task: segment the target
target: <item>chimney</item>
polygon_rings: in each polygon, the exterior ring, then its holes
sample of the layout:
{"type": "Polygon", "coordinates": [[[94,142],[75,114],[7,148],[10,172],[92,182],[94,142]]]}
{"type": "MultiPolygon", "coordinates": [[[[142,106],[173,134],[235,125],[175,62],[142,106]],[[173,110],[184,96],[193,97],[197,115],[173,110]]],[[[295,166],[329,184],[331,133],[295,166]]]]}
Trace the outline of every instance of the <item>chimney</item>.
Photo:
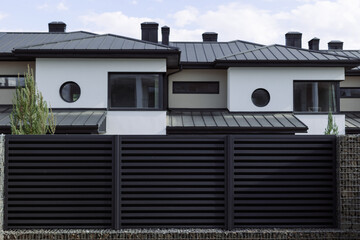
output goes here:
{"type": "Polygon", "coordinates": [[[143,22],[145,23],[141,23],[142,36],[142,40],[151,42],[158,43],[158,23],[154,22],[143,22]]]}
{"type": "Polygon", "coordinates": [[[56,22],[58,21],[53,21],[48,24],[49,32],[54,32],[58,33],[61,32],[65,32],[66,28],[66,24],[63,22],[60,21],[56,22]]]}
{"type": "Polygon", "coordinates": [[[168,26],[164,26],[161,28],[162,36],[162,44],[167,45],[169,45],[169,40],[170,28],[168,26]]]}
{"type": "Polygon", "coordinates": [[[202,34],[203,42],[217,42],[218,34],[214,32],[206,32],[202,34]]]}
{"type": "Polygon", "coordinates": [[[315,38],[311,39],[308,43],[310,51],[311,50],[319,50],[319,45],[320,39],[318,38],[315,38]]]}
{"type": "Polygon", "coordinates": [[[343,42],[341,41],[335,40],[333,40],[329,42],[328,45],[328,49],[331,50],[343,50],[343,42]]]}
{"type": "Polygon", "coordinates": [[[296,47],[297,48],[301,48],[302,46],[302,42],[301,37],[302,39],[302,33],[298,32],[289,32],[285,34],[286,42],[286,46],[296,47]]]}

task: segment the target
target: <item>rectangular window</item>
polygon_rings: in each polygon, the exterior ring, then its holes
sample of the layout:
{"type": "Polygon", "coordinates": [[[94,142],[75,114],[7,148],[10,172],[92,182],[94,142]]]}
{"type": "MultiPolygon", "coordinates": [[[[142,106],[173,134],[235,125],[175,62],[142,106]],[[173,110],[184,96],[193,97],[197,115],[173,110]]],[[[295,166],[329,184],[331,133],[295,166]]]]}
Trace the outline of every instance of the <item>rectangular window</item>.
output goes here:
{"type": "Polygon", "coordinates": [[[294,112],[328,112],[330,111],[335,112],[339,112],[338,96],[339,82],[307,81],[294,81],[294,112]]]}
{"type": "Polygon", "coordinates": [[[109,108],[114,109],[159,109],[161,104],[160,102],[161,98],[160,89],[161,89],[160,85],[162,82],[162,76],[159,74],[132,74],[110,73],[109,76],[109,108]]]}
{"type": "Polygon", "coordinates": [[[344,88],[340,88],[340,97],[343,98],[360,98],[360,88],[358,87],[342,87],[344,88]]]}
{"type": "Polygon", "coordinates": [[[23,87],[25,86],[25,81],[24,76],[0,76],[0,88],[14,88],[18,86],[23,87]]]}
{"type": "Polygon", "coordinates": [[[219,94],[219,82],[184,82],[176,81],[178,82],[173,82],[173,93],[176,94],[219,94]]]}

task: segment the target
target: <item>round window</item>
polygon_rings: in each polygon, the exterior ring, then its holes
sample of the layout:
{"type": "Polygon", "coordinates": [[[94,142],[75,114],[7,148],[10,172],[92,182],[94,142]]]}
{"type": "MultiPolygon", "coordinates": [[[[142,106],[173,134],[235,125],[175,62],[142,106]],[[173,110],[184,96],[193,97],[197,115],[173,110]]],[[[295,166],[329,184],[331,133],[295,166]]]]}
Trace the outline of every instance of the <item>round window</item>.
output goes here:
{"type": "Polygon", "coordinates": [[[65,82],[60,88],[60,95],[63,100],[70,103],[75,102],[80,98],[80,96],[81,92],[80,87],[77,83],[73,82],[65,82]]]}
{"type": "Polygon", "coordinates": [[[260,88],[258,89],[257,89],[253,92],[251,97],[253,104],[257,106],[258,107],[263,107],[267,105],[269,103],[270,99],[270,95],[268,91],[264,89],[260,88]]]}

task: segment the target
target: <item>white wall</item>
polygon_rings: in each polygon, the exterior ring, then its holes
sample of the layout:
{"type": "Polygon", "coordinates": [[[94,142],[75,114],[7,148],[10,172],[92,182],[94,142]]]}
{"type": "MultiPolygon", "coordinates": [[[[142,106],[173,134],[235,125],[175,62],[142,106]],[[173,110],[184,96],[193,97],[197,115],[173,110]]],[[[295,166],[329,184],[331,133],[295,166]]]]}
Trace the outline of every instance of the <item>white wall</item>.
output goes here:
{"type": "Polygon", "coordinates": [[[293,111],[293,81],[296,80],[344,80],[344,68],[316,68],[294,67],[233,67],[228,69],[228,90],[227,103],[229,111],[248,112],[262,112],[293,111]],[[258,107],[253,104],[251,98],[253,91],[258,88],[264,88],[270,93],[270,101],[268,105],[264,107],[258,107]]]}
{"type": "MultiPolygon", "coordinates": [[[[36,79],[38,86],[44,97],[44,99],[50,103],[52,108],[107,108],[108,94],[108,72],[166,72],[166,59],[49,59],[41,58],[36,60],[36,79]],[[81,95],[78,101],[72,103],[68,103],[62,100],[59,94],[59,89],[63,83],[68,81],[72,81],[78,83],[81,89],[81,95]]],[[[108,134],[166,134],[166,111],[108,111],[106,132],[108,134]]]]}
{"type": "MultiPolygon", "coordinates": [[[[0,61],[0,76],[3,75],[13,75],[17,76],[18,75],[23,75],[26,71],[27,73],[27,68],[28,66],[35,71],[35,62],[29,61],[0,61]]],[[[12,100],[16,90],[14,89],[1,89],[0,87],[0,105],[10,105],[12,104],[12,100]]]]}
{"type": "MultiPolygon", "coordinates": [[[[317,135],[318,134],[323,135],[327,126],[328,120],[328,115],[326,114],[318,114],[314,115],[304,114],[305,115],[300,114],[296,114],[295,116],[306,125],[307,125],[309,129],[307,134],[313,134],[317,135]]],[[[345,115],[339,114],[333,114],[334,119],[336,124],[337,124],[339,132],[339,136],[345,134],[345,115]]],[[[298,134],[301,135],[301,133],[298,134]]]]}
{"type": "Polygon", "coordinates": [[[166,135],[166,111],[107,111],[106,126],[107,129],[106,134],[136,135],[166,135]]]}
{"type": "Polygon", "coordinates": [[[173,75],[169,76],[169,87],[168,91],[169,95],[168,104],[169,102],[169,108],[227,108],[227,70],[210,70],[204,69],[202,70],[184,70],[180,72],[173,75]],[[173,94],[172,86],[174,81],[185,81],[210,82],[212,81],[219,82],[219,94],[173,94]]]}
{"type": "Polygon", "coordinates": [[[108,72],[166,72],[166,59],[52,59],[40,58],[36,60],[36,79],[39,89],[42,93],[45,100],[49,102],[53,108],[107,108],[108,72]],[[59,93],[59,89],[63,83],[68,81],[72,81],[77,83],[81,89],[81,95],[78,101],[72,103],[68,103],[62,100],[59,93]]]}

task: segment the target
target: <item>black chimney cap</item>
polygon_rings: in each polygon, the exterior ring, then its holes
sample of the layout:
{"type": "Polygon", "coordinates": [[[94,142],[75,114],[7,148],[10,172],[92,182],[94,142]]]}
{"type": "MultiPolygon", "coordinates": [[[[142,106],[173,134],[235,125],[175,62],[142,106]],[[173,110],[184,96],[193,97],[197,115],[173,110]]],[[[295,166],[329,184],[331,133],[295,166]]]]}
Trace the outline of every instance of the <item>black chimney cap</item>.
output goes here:
{"type": "Polygon", "coordinates": [[[328,45],[328,49],[331,50],[343,50],[343,42],[338,40],[333,40],[329,42],[328,45]]]}
{"type": "Polygon", "coordinates": [[[203,41],[206,42],[210,41],[211,42],[217,42],[218,34],[219,33],[213,32],[206,32],[202,34],[203,41]]]}
{"type": "Polygon", "coordinates": [[[311,50],[319,50],[319,47],[320,39],[315,37],[316,38],[311,39],[308,43],[310,51],[311,50]]]}
{"type": "Polygon", "coordinates": [[[49,32],[65,32],[66,30],[66,24],[64,22],[60,21],[53,21],[48,24],[49,30],[49,32]]]}

